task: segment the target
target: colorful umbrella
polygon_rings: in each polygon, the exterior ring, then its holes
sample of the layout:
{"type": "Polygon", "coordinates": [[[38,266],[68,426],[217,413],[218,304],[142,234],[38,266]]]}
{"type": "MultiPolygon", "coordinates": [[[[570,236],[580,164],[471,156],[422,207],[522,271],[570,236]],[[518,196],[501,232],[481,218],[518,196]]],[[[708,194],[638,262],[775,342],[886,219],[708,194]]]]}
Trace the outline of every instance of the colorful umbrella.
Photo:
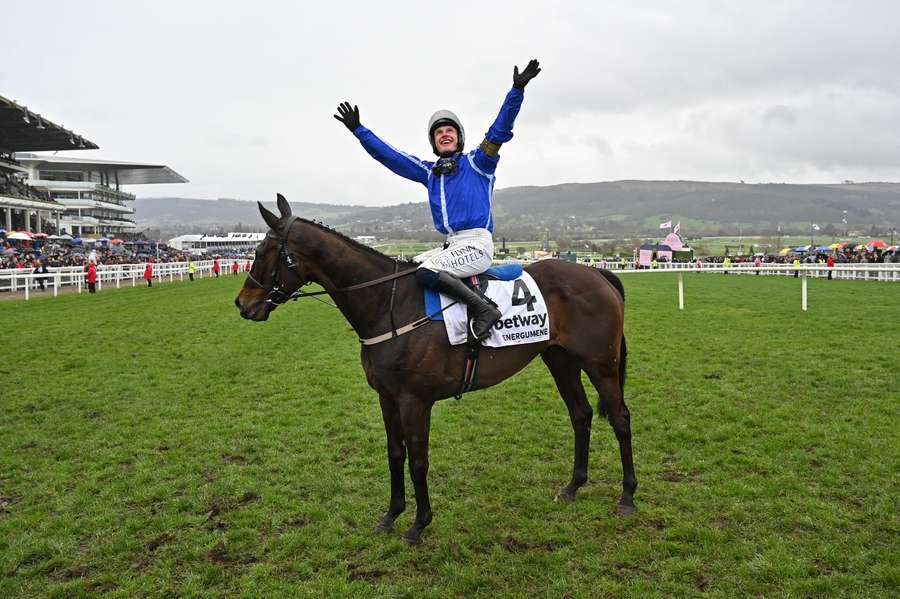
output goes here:
{"type": "Polygon", "coordinates": [[[123,240],[116,238],[112,238],[114,239],[109,240],[109,243],[115,245],[124,243],[123,242],[123,240]]]}
{"type": "Polygon", "coordinates": [[[887,247],[887,243],[879,239],[875,239],[870,241],[866,245],[867,248],[882,248],[887,247]]]}
{"type": "Polygon", "coordinates": [[[827,246],[831,249],[840,249],[844,245],[846,244],[838,243],[834,243],[829,246],[827,246]]]}
{"type": "Polygon", "coordinates": [[[788,254],[791,250],[791,248],[789,247],[785,247],[780,250],[780,255],[784,255],[788,254]]]}
{"type": "Polygon", "coordinates": [[[806,246],[800,246],[793,248],[793,251],[798,252],[807,252],[811,249],[809,245],[804,245],[806,246]]]}
{"type": "Polygon", "coordinates": [[[46,233],[38,232],[40,233],[36,233],[32,234],[32,237],[35,238],[48,238],[48,236],[46,233]]]}
{"type": "Polygon", "coordinates": [[[31,240],[32,238],[31,234],[23,231],[18,231],[7,235],[7,239],[16,240],[31,240]]]}

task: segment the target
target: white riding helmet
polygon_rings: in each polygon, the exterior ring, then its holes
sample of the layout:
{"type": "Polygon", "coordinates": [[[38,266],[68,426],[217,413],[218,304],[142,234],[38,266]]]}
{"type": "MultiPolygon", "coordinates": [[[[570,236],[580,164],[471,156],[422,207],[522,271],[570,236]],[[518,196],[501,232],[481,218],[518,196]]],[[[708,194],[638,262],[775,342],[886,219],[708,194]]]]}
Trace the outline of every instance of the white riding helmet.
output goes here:
{"type": "Polygon", "coordinates": [[[465,132],[458,117],[452,112],[448,110],[437,110],[430,118],[428,124],[428,138],[433,151],[436,155],[440,156],[434,141],[434,131],[440,126],[449,124],[456,128],[458,136],[458,143],[457,152],[462,152],[465,141],[465,132]]]}

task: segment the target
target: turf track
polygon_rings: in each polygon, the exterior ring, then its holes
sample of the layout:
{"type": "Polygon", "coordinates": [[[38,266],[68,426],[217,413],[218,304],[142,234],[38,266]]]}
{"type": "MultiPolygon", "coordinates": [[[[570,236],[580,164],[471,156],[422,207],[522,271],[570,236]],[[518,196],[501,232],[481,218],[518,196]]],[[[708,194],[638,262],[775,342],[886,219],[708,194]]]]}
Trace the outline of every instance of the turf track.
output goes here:
{"type": "MultiPolygon", "coordinates": [[[[240,280],[227,277],[0,304],[0,324],[5,335],[0,420],[0,596],[116,596],[552,596],[895,596],[900,583],[900,433],[900,284],[810,280],[810,312],[800,312],[798,282],[788,278],[687,275],[685,312],[676,311],[675,277],[655,274],[625,276],[629,366],[626,399],[631,408],[638,479],[637,514],[630,519],[613,515],[622,475],[612,429],[595,416],[590,481],[571,505],[550,501],[570,473],[572,437],[567,414],[541,361],[500,386],[434,408],[430,480],[435,517],[421,548],[406,547],[395,534],[377,537],[368,532],[387,504],[388,482],[382,423],[375,397],[363,380],[355,336],[337,312],[319,303],[291,303],[263,324],[242,321],[232,303],[240,280]]],[[[412,504],[397,524],[400,531],[413,520],[412,504]]]]}

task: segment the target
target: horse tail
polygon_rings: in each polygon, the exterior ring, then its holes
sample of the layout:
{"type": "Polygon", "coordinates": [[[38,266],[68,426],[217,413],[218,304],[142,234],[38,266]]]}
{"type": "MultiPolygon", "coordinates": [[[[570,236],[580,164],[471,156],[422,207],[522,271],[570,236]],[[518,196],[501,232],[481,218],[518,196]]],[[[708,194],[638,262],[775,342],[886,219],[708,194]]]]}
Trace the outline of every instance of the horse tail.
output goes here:
{"type": "MultiPolygon", "coordinates": [[[[626,373],[627,355],[627,347],[625,338],[623,334],[620,344],[620,351],[618,373],[618,379],[622,401],[624,402],[624,390],[626,373]]],[[[604,417],[608,416],[607,398],[601,393],[598,406],[600,415],[604,417]]]]}
{"type": "MultiPolygon", "coordinates": [[[[618,376],[621,395],[624,401],[624,389],[626,372],[627,354],[627,347],[624,333],[620,343],[620,350],[618,376]]],[[[619,293],[624,304],[625,298],[625,294],[624,287],[620,279],[613,273],[606,269],[596,269],[619,293]]],[[[602,416],[607,417],[608,411],[605,398],[601,394],[599,405],[599,411],[602,416]]]]}
{"type": "Polygon", "coordinates": [[[619,293],[624,303],[625,298],[625,294],[624,287],[620,279],[614,274],[610,271],[606,269],[597,269],[616,289],[619,293]]]}

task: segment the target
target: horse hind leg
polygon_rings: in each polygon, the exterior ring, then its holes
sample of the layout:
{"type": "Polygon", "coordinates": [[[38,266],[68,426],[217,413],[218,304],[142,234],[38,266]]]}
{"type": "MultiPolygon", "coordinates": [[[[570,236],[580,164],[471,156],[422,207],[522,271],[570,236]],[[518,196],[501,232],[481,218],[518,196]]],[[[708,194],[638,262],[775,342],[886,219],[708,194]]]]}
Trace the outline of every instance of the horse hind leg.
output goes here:
{"type": "MultiPolygon", "coordinates": [[[[618,506],[619,513],[623,515],[630,515],[635,511],[634,496],[637,486],[637,481],[633,461],[630,420],[630,414],[623,398],[624,366],[611,365],[613,366],[595,366],[586,371],[600,398],[600,412],[606,416],[615,433],[619,445],[620,455],[623,471],[623,491],[618,506]]],[[[624,352],[621,360],[624,365],[624,352]]]]}
{"type": "Polygon", "coordinates": [[[587,482],[590,435],[593,413],[581,381],[581,369],[570,354],[560,348],[556,347],[549,349],[542,354],[542,358],[553,376],[559,392],[569,412],[574,434],[574,461],[571,481],[557,492],[556,500],[573,501],[578,489],[587,482]]]}

